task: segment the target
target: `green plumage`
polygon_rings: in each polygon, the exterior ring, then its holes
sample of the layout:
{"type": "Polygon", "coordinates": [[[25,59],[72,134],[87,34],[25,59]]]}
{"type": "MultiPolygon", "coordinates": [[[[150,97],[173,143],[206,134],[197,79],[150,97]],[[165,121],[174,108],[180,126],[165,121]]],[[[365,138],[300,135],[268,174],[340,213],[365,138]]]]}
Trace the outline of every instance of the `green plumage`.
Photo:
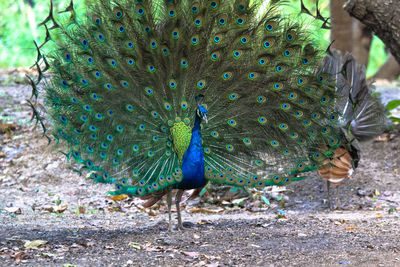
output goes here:
{"type": "Polygon", "coordinates": [[[315,73],[321,61],[320,51],[314,47],[309,32],[296,23],[278,14],[279,1],[272,1],[266,10],[258,17],[259,5],[249,6],[249,1],[140,1],[100,1],[92,6],[86,18],[78,18],[73,15],[68,23],[51,31],[52,40],[56,41],[57,49],[47,56],[51,66],[52,75],[45,88],[51,131],[57,139],[63,139],[70,155],[99,182],[116,184],[115,194],[145,195],[182,181],[182,159],[191,139],[191,132],[198,106],[194,96],[205,95],[203,106],[207,108],[208,124],[203,123],[201,131],[204,154],[205,176],[208,180],[235,185],[263,187],[267,185],[288,183],[299,178],[298,173],[318,169],[321,163],[340,144],[340,133],[336,126],[335,102],[337,97],[329,75],[315,73]]]}
{"type": "Polygon", "coordinates": [[[185,122],[180,121],[179,122],[175,122],[173,127],[170,128],[170,130],[174,146],[174,150],[178,156],[179,160],[182,161],[183,156],[189,146],[192,134],[191,132],[192,128],[184,123],[185,122]]]}

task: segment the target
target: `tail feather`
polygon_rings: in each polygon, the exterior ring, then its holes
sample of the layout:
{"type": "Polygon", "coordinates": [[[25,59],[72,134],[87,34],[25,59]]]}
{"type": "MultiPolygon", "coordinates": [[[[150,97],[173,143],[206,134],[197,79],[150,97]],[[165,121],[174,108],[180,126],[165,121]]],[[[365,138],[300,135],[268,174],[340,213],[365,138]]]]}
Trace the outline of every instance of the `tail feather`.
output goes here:
{"type": "Polygon", "coordinates": [[[331,74],[336,81],[338,94],[343,96],[337,103],[338,110],[342,115],[342,119],[341,123],[345,130],[350,130],[351,134],[359,141],[365,141],[374,137],[382,133],[385,128],[385,112],[384,107],[381,103],[379,97],[373,93],[373,87],[367,81],[365,67],[357,63],[353,56],[347,52],[344,56],[338,51],[331,51],[331,53],[325,57],[322,71],[331,74]]]}
{"type": "Polygon", "coordinates": [[[45,88],[48,111],[47,117],[52,124],[51,131],[57,138],[64,139],[71,156],[87,170],[93,172],[92,178],[98,182],[116,184],[115,194],[143,195],[162,190],[181,182],[183,178],[180,159],[175,151],[176,145],[170,134],[181,128],[183,139],[187,139],[186,131],[193,123],[198,106],[194,96],[204,94],[210,122],[201,126],[206,178],[221,183],[261,187],[271,184],[284,184],[300,178],[291,176],[300,172],[317,169],[323,160],[331,155],[341,143],[334,106],[337,97],[333,84],[315,71],[319,66],[321,51],[313,46],[309,34],[302,25],[279,14],[280,1],[271,1],[268,7],[257,14],[259,6],[249,1],[187,1],[171,0],[161,1],[123,0],[117,1],[95,0],[87,20],[74,20],[51,31],[52,37],[56,44],[56,51],[47,55],[53,75],[45,88]],[[326,149],[322,149],[323,142],[327,144],[326,149]]]}

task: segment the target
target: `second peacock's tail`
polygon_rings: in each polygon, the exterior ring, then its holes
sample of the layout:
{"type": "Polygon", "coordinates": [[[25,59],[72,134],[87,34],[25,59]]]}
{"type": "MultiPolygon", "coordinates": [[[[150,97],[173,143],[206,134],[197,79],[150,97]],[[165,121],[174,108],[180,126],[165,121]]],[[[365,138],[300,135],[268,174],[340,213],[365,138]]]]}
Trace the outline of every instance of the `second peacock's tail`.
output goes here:
{"type": "Polygon", "coordinates": [[[49,132],[67,148],[65,154],[74,159],[81,169],[89,171],[93,181],[114,184],[116,188],[113,194],[145,195],[171,188],[199,188],[208,180],[232,185],[262,187],[275,184],[282,185],[301,178],[298,173],[319,169],[344,140],[337,126],[338,115],[335,105],[338,101],[334,85],[325,73],[316,74],[323,53],[315,47],[308,31],[300,23],[279,14],[280,1],[270,1],[269,7],[259,6],[254,0],[251,6],[248,1],[131,1],[100,1],[91,6],[85,18],[77,17],[72,4],[66,10],[71,14],[65,23],[59,23],[51,13],[44,23],[49,29],[46,41],[53,40],[57,49],[45,55],[39,54],[38,59],[48,62],[51,74],[48,78],[40,77],[38,84],[44,86],[47,110],[46,118],[50,124],[49,132]]]}
{"type": "Polygon", "coordinates": [[[378,97],[373,91],[366,79],[365,67],[357,63],[353,56],[347,52],[344,56],[339,51],[333,50],[325,57],[321,72],[330,74],[333,80],[335,80],[338,94],[343,97],[337,99],[337,110],[341,115],[339,119],[339,125],[342,132],[341,145],[334,153],[330,159],[324,159],[326,165],[318,170],[322,177],[327,181],[329,195],[329,184],[338,185],[344,180],[349,178],[357,167],[360,159],[360,142],[369,140],[381,134],[386,127],[386,123],[385,110],[378,97]]]}

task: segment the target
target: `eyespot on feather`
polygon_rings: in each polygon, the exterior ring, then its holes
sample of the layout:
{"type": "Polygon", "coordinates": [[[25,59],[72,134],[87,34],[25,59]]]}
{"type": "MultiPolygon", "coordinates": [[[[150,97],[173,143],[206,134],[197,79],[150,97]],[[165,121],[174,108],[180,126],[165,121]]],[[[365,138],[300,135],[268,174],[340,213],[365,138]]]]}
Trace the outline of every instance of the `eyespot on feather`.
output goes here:
{"type": "Polygon", "coordinates": [[[214,51],[216,52],[212,52],[210,56],[211,61],[216,61],[218,60],[220,56],[220,52],[218,51],[214,51]]]}
{"type": "Polygon", "coordinates": [[[195,18],[194,23],[195,26],[198,27],[202,26],[203,18],[200,16],[199,16],[195,18]]]}
{"type": "Polygon", "coordinates": [[[218,17],[218,24],[221,26],[223,26],[227,24],[227,16],[225,15],[221,15],[223,16],[218,17]]]}
{"type": "Polygon", "coordinates": [[[274,46],[275,42],[274,39],[270,38],[268,38],[263,41],[263,47],[267,49],[268,49],[274,46]]]}
{"type": "Polygon", "coordinates": [[[140,16],[142,16],[145,12],[142,6],[140,5],[138,5],[136,9],[137,10],[137,14],[140,16]]]}
{"type": "Polygon", "coordinates": [[[265,29],[269,32],[275,31],[277,29],[277,25],[276,21],[272,20],[268,21],[265,24],[265,29]]]}
{"type": "Polygon", "coordinates": [[[314,54],[315,50],[316,49],[312,46],[314,45],[308,44],[304,47],[304,49],[303,50],[305,55],[310,55],[314,54]]]}
{"type": "Polygon", "coordinates": [[[291,41],[295,40],[296,36],[296,32],[292,30],[288,30],[290,31],[287,31],[286,35],[286,39],[289,41],[291,41]]]}
{"type": "Polygon", "coordinates": [[[98,25],[100,25],[102,21],[100,17],[96,15],[95,14],[92,18],[93,22],[98,25]]]}
{"type": "Polygon", "coordinates": [[[236,23],[239,25],[241,25],[245,24],[247,17],[248,16],[242,15],[240,16],[236,19],[236,23]]]}
{"type": "Polygon", "coordinates": [[[124,14],[123,10],[121,8],[117,7],[116,6],[113,10],[113,12],[116,18],[122,18],[124,14]]]}

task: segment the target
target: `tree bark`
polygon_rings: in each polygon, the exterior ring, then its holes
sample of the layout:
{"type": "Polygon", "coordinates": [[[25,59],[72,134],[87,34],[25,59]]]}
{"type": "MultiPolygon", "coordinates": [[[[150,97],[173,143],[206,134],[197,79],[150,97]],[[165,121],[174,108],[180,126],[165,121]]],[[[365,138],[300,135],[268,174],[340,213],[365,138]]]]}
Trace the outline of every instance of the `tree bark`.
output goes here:
{"type": "Polygon", "coordinates": [[[352,16],[358,19],[372,30],[384,42],[398,62],[400,62],[400,0],[347,0],[344,6],[345,10],[352,16]]]}

